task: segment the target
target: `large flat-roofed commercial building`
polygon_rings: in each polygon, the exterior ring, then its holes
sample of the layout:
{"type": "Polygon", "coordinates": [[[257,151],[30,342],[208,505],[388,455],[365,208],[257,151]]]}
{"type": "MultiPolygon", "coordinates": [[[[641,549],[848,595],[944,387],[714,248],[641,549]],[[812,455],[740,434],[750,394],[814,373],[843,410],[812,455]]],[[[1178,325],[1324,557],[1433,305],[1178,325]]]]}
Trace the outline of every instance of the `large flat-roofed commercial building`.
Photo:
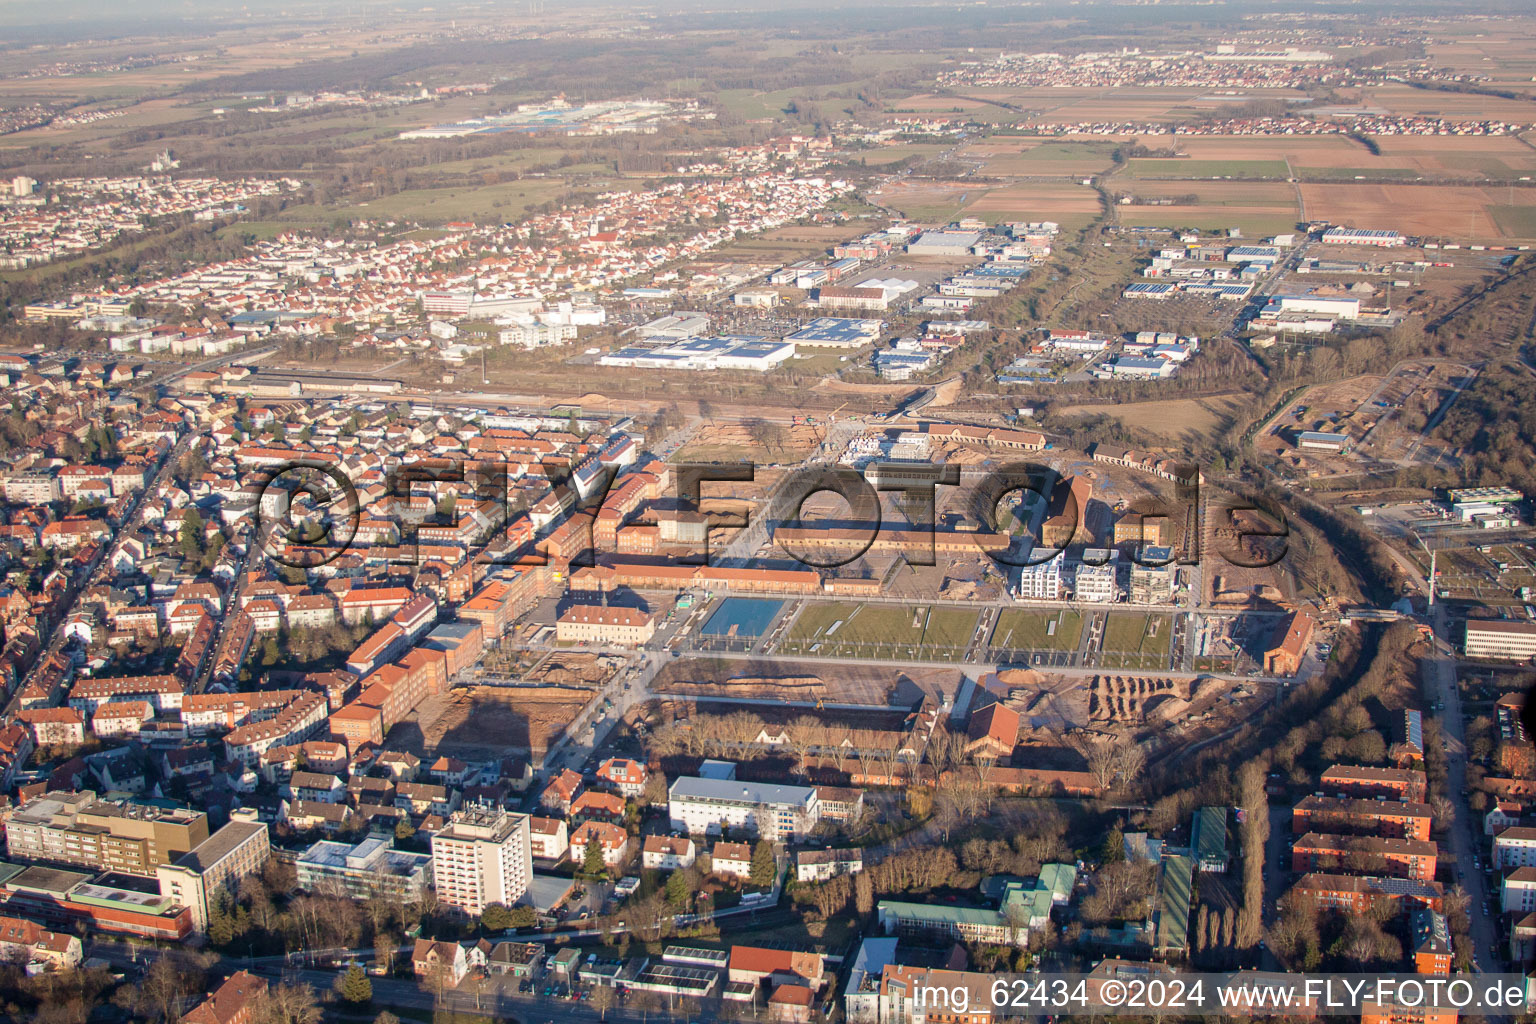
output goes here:
{"type": "Polygon", "coordinates": [[[445,829],[432,837],[432,866],[435,888],[442,903],[477,916],[491,903],[513,906],[526,892],[532,876],[532,861],[528,817],[498,808],[491,810],[476,809],[456,812],[445,829]]]}
{"type": "Polygon", "coordinates": [[[806,324],[798,331],[784,339],[798,346],[844,348],[857,348],[877,340],[884,328],[884,322],[878,319],[826,317],[819,317],[806,324]]]}
{"type": "Polygon", "coordinates": [[[679,312],[666,315],[636,327],[634,333],[643,338],[673,341],[682,341],[703,335],[709,330],[710,320],[707,314],[700,312],[679,312]]]}
{"type": "Polygon", "coordinates": [[[301,854],[296,862],[297,880],[300,887],[312,892],[327,893],[335,890],[355,899],[382,898],[403,903],[418,899],[423,891],[432,885],[432,855],[394,849],[389,839],[379,836],[371,836],[356,845],[331,841],[319,841],[301,854]]]}
{"type": "Polygon", "coordinates": [[[1395,230],[1371,229],[1360,229],[1341,227],[1334,227],[1325,231],[1322,237],[1322,241],[1329,244],[1344,244],[1367,245],[1386,247],[1400,246],[1405,244],[1406,240],[1402,234],[1395,230]]]}
{"type": "Polygon", "coordinates": [[[93,791],[39,797],[22,805],[9,818],[6,829],[8,854],[18,859],[58,863],[153,877],[159,865],[171,863],[207,839],[209,835],[206,813],[185,808],[169,808],[154,805],[100,800],[93,791]]]}
{"type": "Polygon", "coordinates": [[[232,820],[206,840],[171,864],[160,865],[157,871],[161,894],[191,910],[193,929],[200,933],[206,930],[211,913],[211,902],[220,891],[233,895],[243,879],[260,871],[269,859],[271,851],[267,824],[258,821],[232,820]]]}
{"type": "Polygon", "coordinates": [[[917,238],[908,243],[907,252],[912,255],[968,255],[972,248],[980,242],[981,236],[980,232],[962,231],[929,230],[924,232],[917,238]]]}
{"type": "Polygon", "coordinates": [[[695,834],[719,833],[723,828],[743,829],[771,841],[801,837],[810,832],[820,819],[819,800],[815,788],[720,779],[680,777],[669,788],[669,805],[672,828],[695,834]]]}
{"type": "Polygon", "coordinates": [[[1466,624],[1464,652],[1468,658],[1484,658],[1496,660],[1524,661],[1536,656],[1536,623],[1520,622],[1505,620],[1476,620],[1468,619],[1466,624]]]}

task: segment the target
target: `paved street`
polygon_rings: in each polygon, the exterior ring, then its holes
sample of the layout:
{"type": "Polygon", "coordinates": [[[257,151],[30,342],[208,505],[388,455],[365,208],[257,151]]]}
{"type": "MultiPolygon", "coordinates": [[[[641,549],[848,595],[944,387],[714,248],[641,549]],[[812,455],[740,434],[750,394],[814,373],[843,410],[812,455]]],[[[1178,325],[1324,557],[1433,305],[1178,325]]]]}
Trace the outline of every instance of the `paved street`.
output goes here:
{"type": "MultiPolygon", "coordinates": [[[[1466,779],[1467,748],[1457,682],[1457,663],[1448,642],[1435,644],[1435,652],[1424,662],[1429,684],[1435,687],[1442,705],[1438,720],[1446,743],[1447,771],[1447,788],[1454,806],[1454,824],[1450,831],[1451,857],[1458,880],[1467,892],[1469,900],[1468,912],[1479,965],[1486,971],[1498,971],[1504,962],[1503,950],[1499,948],[1497,922],[1499,893],[1490,891],[1482,871],[1477,865],[1488,856],[1489,850],[1484,838],[1481,819],[1471,810],[1466,779]]],[[[1443,640],[1448,635],[1444,605],[1436,604],[1432,618],[1436,636],[1443,640]]]]}

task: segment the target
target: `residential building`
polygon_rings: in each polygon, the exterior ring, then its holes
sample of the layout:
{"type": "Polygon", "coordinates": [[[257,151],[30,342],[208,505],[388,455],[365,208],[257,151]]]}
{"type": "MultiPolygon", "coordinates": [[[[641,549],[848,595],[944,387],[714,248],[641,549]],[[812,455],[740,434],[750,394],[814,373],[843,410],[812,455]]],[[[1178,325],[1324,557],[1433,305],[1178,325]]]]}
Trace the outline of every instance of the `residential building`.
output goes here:
{"type": "Polygon", "coordinates": [[[642,795],[650,772],[644,764],[629,758],[609,758],[600,765],[596,774],[598,781],[611,785],[627,798],[637,798],[642,795]]]}
{"type": "Polygon", "coordinates": [[[1312,830],[1355,832],[1421,840],[1429,840],[1431,813],[1427,804],[1312,795],[1298,802],[1293,809],[1293,832],[1302,833],[1312,830]]]}
{"type": "Polygon", "coordinates": [[[229,977],[202,1001],[184,1014],[182,1018],[183,1024],[251,1024],[258,1002],[266,993],[269,986],[267,981],[242,970],[229,977]]]}
{"type": "Polygon", "coordinates": [[[1085,552],[1085,559],[1093,555],[1108,556],[1101,564],[1092,564],[1086,561],[1076,567],[1073,581],[1074,589],[1073,596],[1076,601],[1092,603],[1111,603],[1117,601],[1119,594],[1117,561],[1114,556],[1118,552],[1098,550],[1085,552]]]}
{"type": "Polygon", "coordinates": [[[83,944],[78,936],[46,930],[32,920],[11,916],[0,916],[0,961],[28,966],[38,964],[61,970],[77,967],[83,961],[83,944]]]}
{"type": "Polygon", "coordinates": [[[646,836],[642,848],[642,867],[646,869],[668,871],[691,866],[696,858],[696,846],[691,838],[652,835],[646,836]]]}
{"type": "Polygon", "coordinates": [[[1504,913],[1528,913],[1536,910],[1536,866],[1521,866],[1503,876],[1501,887],[1501,907],[1504,913]]]}
{"type": "Polygon", "coordinates": [[[1019,570],[1019,582],[1015,597],[1021,599],[1044,600],[1058,600],[1061,596],[1062,583],[1061,570],[1062,557],[1059,553],[1048,560],[1040,563],[1021,566],[1019,570]]]}
{"type": "Polygon", "coordinates": [[[751,871],[752,849],[748,844],[732,842],[719,841],[714,844],[711,853],[710,867],[712,874],[741,879],[749,878],[751,871]]]}
{"type": "Polygon", "coordinates": [[[1294,840],[1292,851],[1292,870],[1298,872],[1343,872],[1378,875],[1426,881],[1433,879],[1437,868],[1437,846],[1433,841],[1377,836],[1352,836],[1313,832],[1308,832],[1294,840]]]}
{"type": "Polygon", "coordinates": [[[728,780],[680,777],[669,788],[669,810],[672,828],[692,834],[717,834],[724,828],[741,829],[770,840],[778,841],[803,837],[820,821],[819,803],[815,788],[728,780]]]}
{"type": "Polygon", "coordinates": [[[572,862],[579,865],[585,862],[588,845],[595,843],[601,848],[603,865],[614,868],[622,866],[629,855],[630,842],[628,833],[621,826],[601,821],[585,821],[571,834],[569,850],[572,862]]]}
{"type": "Polygon", "coordinates": [[[556,818],[530,816],[529,823],[531,854],[534,859],[557,861],[564,857],[569,847],[568,826],[564,820],[556,818]]]}
{"type": "Polygon", "coordinates": [[[1405,879],[1318,873],[1307,873],[1292,886],[1290,893],[1320,909],[1335,909],[1364,914],[1383,904],[1397,911],[1405,905],[1410,907],[1420,905],[1444,912],[1444,888],[1439,882],[1405,879]]]}
{"type": "Polygon", "coordinates": [[[1500,870],[1522,867],[1536,867],[1536,828],[1517,826],[1506,829],[1494,837],[1492,848],[1492,858],[1495,869],[1500,870]]]}
{"type": "Polygon", "coordinates": [[[433,836],[431,841],[435,887],[441,902],[477,917],[489,903],[513,906],[526,890],[532,875],[532,859],[527,816],[499,809],[470,809],[454,812],[447,827],[433,836]]]}
{"type": "Polygon", "coordinates": [[[6,824],[7,851],[11,858],[76,865],[100,871],[112,871],[154,877],[159,866],[172,863],[209,838],[207,818],[204,812],[121,801],[101,801],[89,791],[54,794],[27,801],[13,813],[6,824]]]}
{"type": "Polygon", "coordinates": [[[1427,780],[1424,771],[1406,769],[1336,764],[1322,774],[1320,783],[1325,791],[1338,796],[1372,799],[1385,796],[1390,800],[1424,801],[1427,793],[1427,780]]]}
{"type": "Polygon", "coordinates": [[[468,973],[469,965],[464,946],[456,942],[431,940],[418,938],[413,948],[412,965],[415,976],[435,988],[439,986],[445,989],[456,987],[468,973]]]}
{"type": "Polygon", "coordinates": [[[858,849],[799,850],[795,855],[796,880],[803,883],[823,881],[836,876],[856,874],[864,870],[863,850],[858,849]]]}

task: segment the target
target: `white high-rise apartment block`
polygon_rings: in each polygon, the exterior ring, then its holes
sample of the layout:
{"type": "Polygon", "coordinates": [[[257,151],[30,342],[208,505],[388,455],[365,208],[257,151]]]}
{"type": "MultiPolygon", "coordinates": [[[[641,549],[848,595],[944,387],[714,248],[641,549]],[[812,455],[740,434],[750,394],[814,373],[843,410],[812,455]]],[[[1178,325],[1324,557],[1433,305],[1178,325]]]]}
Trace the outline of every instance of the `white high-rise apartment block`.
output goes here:
{"type": "Polygon", "coordinates": [[[447,828],[433,836],[431,843],[435,889],[441,902],[478,916],[488,904],[497,903],[510,907],[520,899],[528,887],[533,872],[528,816],[497,809],[460,811],[453,814],[447,828]]]}
{"type": "Polygon", "coordinates": [[[1061,555],[1059,554],[1044,563],[1021,566],[1017,596],[1020,599],[1055,600],[1060,598],[1061,590],[1061,555]]]}

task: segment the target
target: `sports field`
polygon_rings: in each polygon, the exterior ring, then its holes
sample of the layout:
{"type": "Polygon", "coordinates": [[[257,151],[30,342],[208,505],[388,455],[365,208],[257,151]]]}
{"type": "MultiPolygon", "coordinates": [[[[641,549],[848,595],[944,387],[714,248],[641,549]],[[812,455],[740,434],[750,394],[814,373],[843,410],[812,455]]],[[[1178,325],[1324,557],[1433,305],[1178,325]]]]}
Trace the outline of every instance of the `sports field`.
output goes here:
{"type": "Polygon", "coordinates": [[[889,605],[848,602],[806,604],[779,649],[782,654],[806,654],[829,657],[908,658],[946,661],[959,660],[973,634],[979,613],[960,608],[941,608],[919,605],[889,605]]]}
{"type": "Polygon", "coordinates": [[[1106,667],[1139,668],[1165,668],[1171,647],[1172,617],[1164,614],[1113,612],[1108,615],[1101,648],[1101,664],[1106,667]]]}
{"type": "Polygon", "coordinates": [[[1075,649],[1081,637],[1083,618],[1079,612],[1067,610],[1040,611],[1025,609],[1008,609],[1000,612],[989,641],[989,646],[1018,650],[1051,650],[1062,651],[1075,649]],[[1051,622],[1056,624],[1054,631],[1050,629],[1051,622]]]}

